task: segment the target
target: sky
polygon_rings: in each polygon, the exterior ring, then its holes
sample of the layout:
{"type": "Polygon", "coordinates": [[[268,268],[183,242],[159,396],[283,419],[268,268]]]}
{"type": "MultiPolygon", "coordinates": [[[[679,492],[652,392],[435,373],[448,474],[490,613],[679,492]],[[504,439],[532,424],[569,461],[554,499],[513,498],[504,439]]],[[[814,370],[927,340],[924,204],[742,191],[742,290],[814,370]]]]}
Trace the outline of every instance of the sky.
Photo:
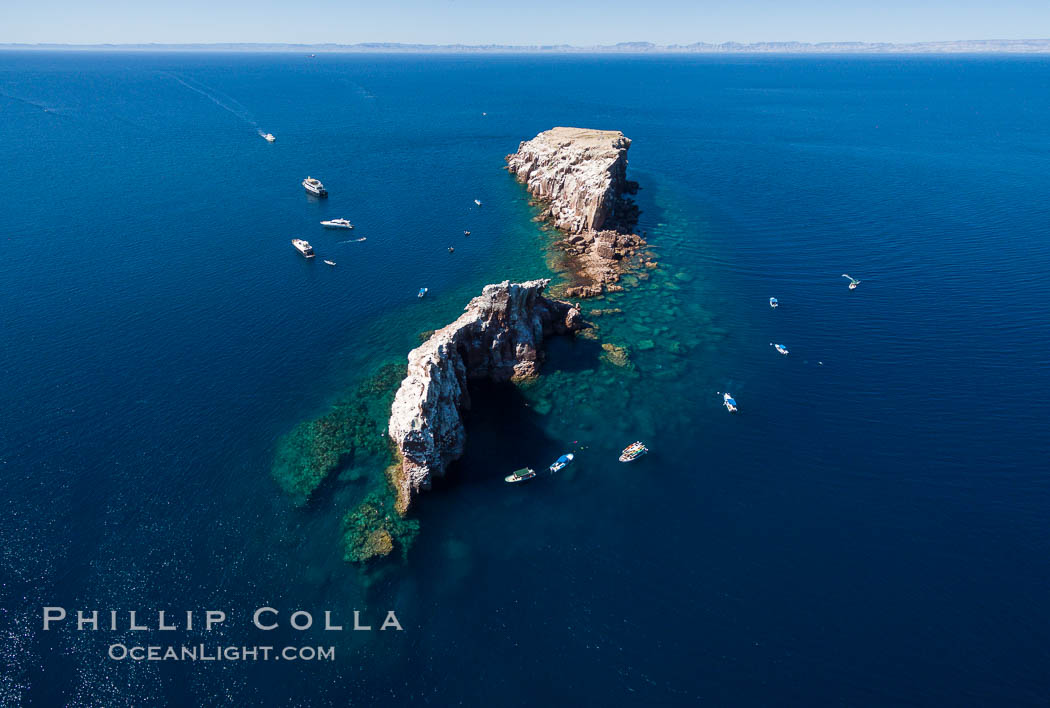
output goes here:
{"type": "Polygon", "coordinates": [[[580,46],[644,40],[660,44],[687,44],[695,42],[826,41],[910,42],[967,39],[1025,39],[1050,37],[1050,0],[717,0],[372,0],[364,3],[359,0],[0,0],[0,43],[208,43],[217,42],[326,43],[391,42],[437,44],[571,44],[580,46]]]}

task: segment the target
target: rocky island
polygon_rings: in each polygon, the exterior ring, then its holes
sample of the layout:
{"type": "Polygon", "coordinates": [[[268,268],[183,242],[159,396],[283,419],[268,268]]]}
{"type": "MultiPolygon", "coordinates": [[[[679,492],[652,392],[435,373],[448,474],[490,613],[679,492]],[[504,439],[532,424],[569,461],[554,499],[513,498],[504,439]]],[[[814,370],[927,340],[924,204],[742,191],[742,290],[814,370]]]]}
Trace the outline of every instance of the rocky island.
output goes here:
{"type": "Polygon", "coordinates": [[[545,279],[516,283],[505,282],[486,286],[481,295],[471,300],[460,317],[429,337],[427,341],[409,353],[407,375],[395,393],[387,431],[401,460],[391,470],[391,482],[397,493],[396,509],[402,513],[407,509],[414,493],[429,487],[433,477],[443,475],[448,464],[462,456],[466,442],[462,412],[471,405],[467,385],[470,379],[501,381],[526,379],[536,376],[543,357],[541,344],[545,336],[575,332],[587,326],[578,308],[569,303],[544,297],[542,293],[550,281],[545,279]]]}
{"type": "Polygon", "coordinates": [[[509,169],[545,207],[541,216],[567,235],[555,245],[572,258],[578,283],[565,290],[568,297],[586,297],[621,288],[616,283],[633,260],[637,267],[653,263],[639,251],[647,244],[641,237],[632,232],[637,222],[638,208],[627,195],[635,193],[638,185],[626,179],[627,155],[631,142],[622,132],[564,127],[556,127],[520,144],[517,152],[506,157],[509,169]]]}
{"type": "MultiPolygon", "coordinates": [[[[346,561],[365,562],[400,549],[405,554],[419,530],[419,522],[405,516],[415,494],[443,475],[448,465],[464,455],[466,440],[463,414],[471,407],[468,385],[471,380],[515,381],[537,377],[544,355],[541,345],[547,336],[597,329],[583,320],[580,305],[544,296],[549,279],[513,283],[506,281],[485,286],[454,322],[428,335],[422,345],[408,353],[407,364],[392,363],[364,382],[355,393],[323,417],[300,425],[281,441],[273,471],[276,480],[304,507],[331,482],[360,480],[377,467],[386,473],[369,476],[370,484],[359,504],[344,515],[343,533],[346,561]]],[[[622,290],[621,276],[629,271],[657,267],[644,249],[647,243],[633,231],[639,211],[630,196],[638,186],[626,179],[627,151],[632,142],[620,132],[561,127],[543,132],[507,157],[508,167],[544,207],[540,216],[564,235],[554,246],[569,255],[573,282],[564,291],[568,297],[583,297],[622,290]]],[[[618,369],[633,370],[627,345],[604,342],[602,359],[618,369]]],[[[622,313],[618,307],[592,311],[594,315],[622,313]]],[[[633,283],[647,278],[639,273],[633,283]]]]}

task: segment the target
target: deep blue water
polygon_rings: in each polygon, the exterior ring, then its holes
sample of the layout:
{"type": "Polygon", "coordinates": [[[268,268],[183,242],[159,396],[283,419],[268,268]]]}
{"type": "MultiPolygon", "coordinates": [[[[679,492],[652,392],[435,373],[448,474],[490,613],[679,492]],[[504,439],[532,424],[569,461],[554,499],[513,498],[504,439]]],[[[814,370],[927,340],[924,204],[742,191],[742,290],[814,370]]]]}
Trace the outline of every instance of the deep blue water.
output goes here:
{"type": "Polygon", "coordinates": [[[1050,315],[1050,59],[911,57],[524,58],[54,53],[4,53],[0,66],[0,703],[121,705],[164,703],[430,705],[659,704],[1044,705],[1050,690],[1050,481],[1047,477],[1050,315]],[[634,368],[622,372],[596,358],[597,343],[554,341],[544,383],[522,390],[478,389],[466,458],[412,510],[423,531],[405,562],[365,591],[359,571],[342,562],[338,521],[359,490],[339,485],[305,510],[293,507],[269,477],[276,444],[295,425],[318,414],[381,362],[403,358],[421,331],[447,323],[486,282],[551,274],[524,191],[500,167],[520,141],[557,124],[619,129],[632,138],[630,177],[640,182],[641,223],[662,265],[648,282],[592,306],[625,310],[598,318],[602,340],[629,347],[634,368]],[[105,660],[106,646],[131,634],[40,630],[42,605],[104,610],[223,609],[237,613],[220,633],[178,633],[178,642],[337,644],[335,663],[130,664],[105,660]],[[259,634],[242,615],[261,606],[342,613],[396,609],[405,632],[259,634]],[[525,463],[539,468],[573,447],[579,459],[564,475],[509,489],[501,476],[525,463]],[[617,450],[642,437],[653,453],[629,467],[615,463],[617,450]],[[336,269],[298,258],[288,240],[305,236],[336,269]],[[311,201],[298,184],[308,174],[322,178],[332,197],[311,201]],[[321,233],[318,220],[346,215],[356,231],[321,233]],[[728,387],[742,407],[732,418],[718,404],[728,387]],[[851,293],[842,272],[863,280],[851,293]]]}

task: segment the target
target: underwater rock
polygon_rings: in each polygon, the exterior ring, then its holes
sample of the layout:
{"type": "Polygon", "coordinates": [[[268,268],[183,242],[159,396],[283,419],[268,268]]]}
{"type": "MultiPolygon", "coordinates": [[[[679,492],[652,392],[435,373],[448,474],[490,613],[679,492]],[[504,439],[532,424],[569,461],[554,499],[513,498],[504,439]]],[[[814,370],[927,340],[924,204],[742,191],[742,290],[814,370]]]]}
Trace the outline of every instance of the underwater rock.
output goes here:
{"type": "Polygon", "coordinates": [[[405,367],[400,364],[387,364],[357,386],[351,395],[333,407],[331,411],[322,417],[301,423],[280,441],[271,473],[280,486],[293,497],[297,504],[305,504],[331,474],[345,467],[360,453],[379,458],[389,455],[389,442],[382,434],[381,422],[385,419],[397,387],[405,374],[405,367]]]}
{"type": "Polygon", "coordinates": [[[637,192],[637,184],[626,179],[627,155],[631,142],[622,132],[564,127],[556,127],[520,144],[517,152],[506,157],[509,170],[525,183],[529,193],[549,205],[540,215],[569,236],[555,245],[574,259],[575,269],[585,284],[571,288],[567,293],[569,297],[587,297],[601,294],[604,285],[616,282],[628,266],[627,260],[647,243],[632,231],[637,223],[638,207],[627,195],[637,192]]]}
{"type": "Polygon", "coordinates": [[[361,504],[344,516],[344,559],[351,562],[363,562],[373,558],[389,555],[398,546],[406,553],[419,530],[419,521],[405,519],[395,508],[395,495],[385,490],[376,490],[367,496],[361,504]]]}
{"type": "Polygon", "coordinates": [[[388,432],[401,458],[391,480],[397,492],[397,510],[402,513],[408,508],[413,494],[429,487],[433,476],[442,476],[448,464],[462,456],[465,443],[465,432],[461,412],[471,406],[466,382],[470,379],[501,381],[528,379],[537,375],[544,355],[540,347],[545,336],[572,333],[587,327],[578,308],[570,303],[546,298],[541,294],[550,281],[545,279],[512,284],[508,281],[486,286],[480,296],[471,300],[460,317],[449,325],[436,331],[426,343],[408,353],[408,373],[397,390],[390,412],[388,432]]]}
{"type": "Polygon", "coordinates": [[[551,412],[553,404],[550,399],[544,398],[540,398],[533,403],[531,407],[533,411],[540,415],[547,415],[551,412]]]}
{"type": "Polygon", "coordinates": [[[607,342],[601,344],[604,353],[600,356],[612,365],[620,367],[626,367],[630,365],[629,350],[624,346],[620,346],[607,342]]]}

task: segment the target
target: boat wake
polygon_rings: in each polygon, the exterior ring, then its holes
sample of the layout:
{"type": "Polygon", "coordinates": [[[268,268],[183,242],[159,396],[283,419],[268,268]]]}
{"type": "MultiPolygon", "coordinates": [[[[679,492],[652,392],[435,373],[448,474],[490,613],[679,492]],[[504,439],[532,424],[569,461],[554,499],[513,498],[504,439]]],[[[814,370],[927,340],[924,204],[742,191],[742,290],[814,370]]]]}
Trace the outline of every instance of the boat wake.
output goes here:
{"type": "Polygon", "coordinates": [[[177,82],[188,89],[205,97],[223,109],[237,117],[257,130],[262,137],[264,135],[250,111],[237,101],[191,79],[187,80],[175,73],[169,75],[177,82]]]}
{"type": "Polygon", "coordinates": [[[366,239],[367,238],[363,237],[362,238],[346,240],[338,242],[336,242],[340,244],[353,243],[362,242],[366,240],[366,239]]]}
{"type": "Polygon", "coordinates": [[[28,106],[39,109],[44,112],[59,115],[58,108],[43,103],[13,95],[10,94],[5,91],[0,91],[0,97],[28,106]]]}

